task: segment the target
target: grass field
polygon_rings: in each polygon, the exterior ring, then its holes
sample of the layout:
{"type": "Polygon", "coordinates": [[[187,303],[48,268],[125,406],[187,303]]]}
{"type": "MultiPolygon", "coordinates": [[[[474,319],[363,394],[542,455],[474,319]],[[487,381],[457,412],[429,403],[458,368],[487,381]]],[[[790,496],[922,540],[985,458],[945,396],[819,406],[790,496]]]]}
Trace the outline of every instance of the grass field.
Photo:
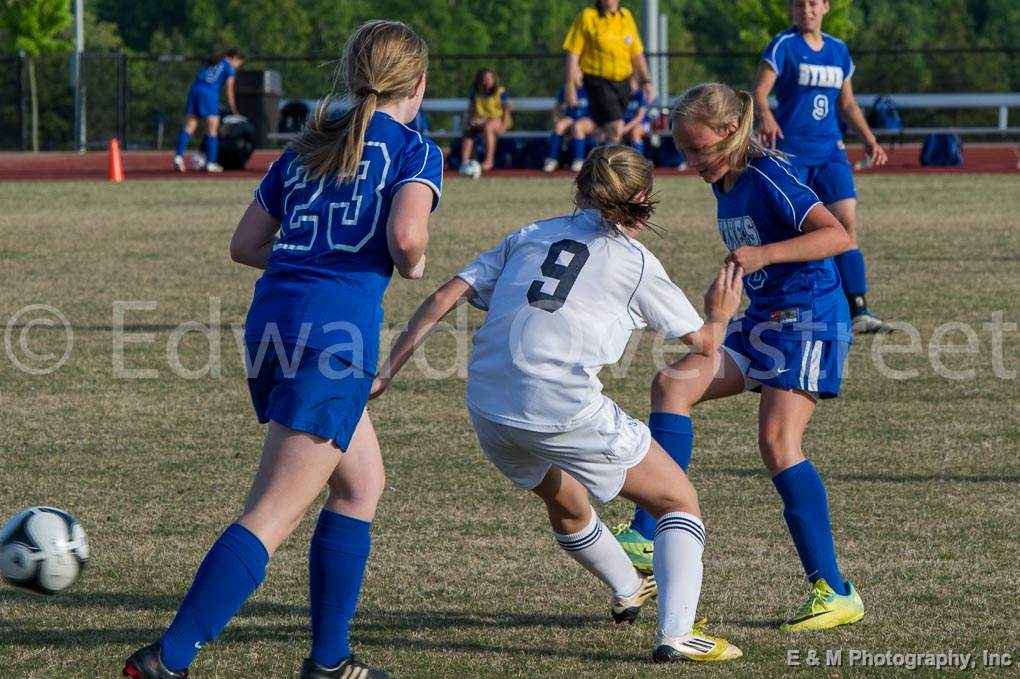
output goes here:
{"type": "MultiPolygon", "coordinates": [[[[805,448],[827,482],[841,565],[863,595],[869,615],[850,629],[791,637],[777,628],[808,591],[773,489],[756,451],[756,397],[749,395],[699,407],[692,474],[709,528],[702,610],[717,632],[742,646],[746,657],[726,666],[655,667],[647,660],[655,629],[654,605],[630,628],[610,624],[607,595],[585,571],[557,551],[538,500],[513,488],[479,453],[462,401],[463,378],[427,379],[412,365],[371,408],[388,465],[387,489],[374,528],[374,550],[353,635],[356,652],[400,677],[840,677],[885,675],[888,668],[786,666],[787,649],[916,652],[977,651],[1018,652],[1016,547],[1020,510],[1020,381],[996,367],[995,334],[987,325],[999,311],[1006,322],[1020,322],[1020,186],[1014,176],[862,177],[862,240],[870,262],[872,307],[882,315],[917,327],[917,345],[906,330],[893,335],[880,359],[897,371],[917,371],[909,380],[883,376],[873,338],[856,342],[842,399],[819,406],[805,448]],[[939,331],[950,320],[974,328],[977,351],[944,353],[939,346],[966,344],[965,330],[939,331]],[[938,365],[974,376],[951,380],[938,365]]],[[[84,524],[93,546],[92,564],[72,591],[46,600],[0,584],[0,677],[117,677],[125,654],[162,632],[209,544],[239,512],[263,436],[251,412],[232,328],[242,323],[256,273],[229,262],[226,244],[253,187],[247,182],[197,182],[0,184],[0,322],[9,324],[7,353],[0,355],[0,515],[41,503],[67,508],[84,524]],[[220,372],[188,380],[170,366],[166,346],[181,322],[210,323],[210,304],[218,311],[220,372]],[[64,330],[31,325],[30,303],[58,308],[73,328],[73,348],[62,368],[41,376],[18,369],[12,358],[39,369],[19,344],[23,334],[32,353],[64,353],[64,330]],[[158,306],[126,311],[123,352],[115,351],[114,310],[116,301],[152,302],[158,306]],[[157,378],[117,378],[117,353],[126,369],[156,369],[157,378]]],[[[443,205],[434,217],[425,282],[394,281],[386,302],[389,323],[400,323],[433,288],[514,227],[569,210],[569,183],[559,180],[449,181],[443,205]]],[[[192,677],[291,677],[308,651],[306,552],[313,512],[273,560],[265,583],[217,642],[198,655],[192,677]]],[[[660,222],[667,235],[644,239],[691,298],[697,300],[725,252],[716,233],[710,190],[696,179],[660,179],[660,222]]],[[[647,388],[655,369],[647,337],[628,368],[605,375],[606,391],[634,416],[647,416],[647,388]]],[[[180,363],[196,372],[209,361],[210,341],[193,332],[180,340],[180,363]]],[[[445,334],[426,348],[435,369],[455,368],[458,338],[445,334]]],[[[1020,369],[1020,331],[1001,340],[1005,370],[1020,369]]],[[[624,520],[632,508],[620,500],[600,510],[607,524],[624,520]]],[[[482,316],[471,309],[465,322],[475,328],[482,316]]],[[[1018,673],[985,669],[986,677],[1018,673]]]]}

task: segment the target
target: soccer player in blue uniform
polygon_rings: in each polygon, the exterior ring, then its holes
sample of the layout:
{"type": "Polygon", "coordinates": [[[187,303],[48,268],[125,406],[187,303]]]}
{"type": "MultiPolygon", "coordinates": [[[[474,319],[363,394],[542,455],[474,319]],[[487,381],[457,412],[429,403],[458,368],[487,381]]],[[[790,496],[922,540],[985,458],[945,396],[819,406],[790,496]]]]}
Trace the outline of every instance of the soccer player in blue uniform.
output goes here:
{"type": "MultiPolygon", "coordinates": [[[[718,84],[696,86],[681,98],[671,117],[674,139],[687,156],[689,165],[711,184],[718,204],[718,228],[730,254],[726,261],[739,264],[745,272],[744,286],[751,302],[743,317],[730,324],[723,349],[710,356],[692,354],[658,373],[653,383],[650,428],[654,438],[685,471],[691,460],[693,437],[691,410],[697,403],[751,391],[760,392],[758,441],[761,457],[783,502],[786,521],[812,590],[803,606],[782,625],[785,630],[818,630],[858,621],[865,613],[858,592],[844,579],[837,564],[825,486],[811,462],[802,453],[802,437],[819,399],[837,398],[851,338],[849,310],[832,257],[844,252],[850,243],[846,231],[810,188],[799,182],[793,167],[767,150],[751,144],[754,110],[752,95],[718,84]]],[[[640,510],[620,540],[626,549],[654,532],[646,515],[640,510]]]]}
{"type": "Polygon", "coordinates": [[[184,676],[199,647],[215,638],[263,579],[270,556],[293,531],[325,485],[329,492],[312,536],[309,557],[312,647],[299,675],[304,679],[355,677],[378,679],[390,676],[353,659],[347,638],[370,548],[370,524],[385,483],[379,445],[366,406],[376,368],[383,296],[395,267],[404,278],[419,279],[424,271],[428,220],[440,197],[443,159],[435,143],[406,126],[418,112],[426,86],[427,46],[403,23],[372,20],[354,32],[346,44],[341,76],[356,105],[339,118],[326,115],[332,97],[326,97],[306,129],[268,170],[230,242],[233,260],[266,271],[257,282],[245,327],[250,392],[259,422],[269,423],[261,460],[241,517],[221,535],[206,556],[172,623],[159,640],[130,656],[123,672],[134,679],[171,679],[184,676]]]}
{"type": "Polygon", "coordinates": [[[855,188],[852,169],[845,151],[837,115],[841,116],[864,142],[869,159],[876,165],[887,163],[887,155],[876,139],[854,98],[851,81],[855,66],[845,43],[821,31],[823,18],[829,10],[829,0],[791,0],[790,5],[794,26],[776,36],[765,50],[753,90],[761,117],[761,134],[765,142],[783,152],[794,167],[799,179],[816,193],[825,206],[844,226],[850,239],[850,249],[834,258],[850,306],[854,333],[890,332],[893,328],[869,312],[866,301],[867,283],[865,259],[858,245],[855,188]],[[766,101],[774,88],[779,107],[774,115],[766,101]]]}
{"type": "Polygon", "coordinates": [[[572,106],[567,102],[565,86],[561,86],[557,94],[557,101],[553,112],[554,128],[549,138],[549,149],[542,168],[546,172],[553,172],[559,167],[558,160],[563,138],[569,131],[571,135],[571,159],[570,171],[579,172],[584,160],[587,137],[595,131],[596,125],[590,116],[588,96],[579,76],[575,80],[576,105],[572,106]]]}
{"type": "Polygon", "coordinates": [[[226,85],[228,105],[233,114],[238,114],[234,92],[234,84],[236,72],[244,62],[244,55],[238,50],[233,48],[223,52],[217,53],[209,57],[203,64],[195,80],[190,87],[187,98],[184,123],[180,131],[173,163],[176,170],[182,173],[186,171],[183,157],[189,142],[196,129],[200,118],[206,122],[206,136],[204,142],[206,158],[205,171],[218,173],[224,170],[216,161],[218,154],[218,133],[220,121],[220,90],[226,85]]]}
{"type": "Polygon", "coordinates": [[[624,113],[623,137],[625,142],[633,148],[640,154],[644,155],[644,141],[648,133],[650,124],[649,103],[647,92],[640,86],[637,77],[631,77],[631,95],[624,113]]]}

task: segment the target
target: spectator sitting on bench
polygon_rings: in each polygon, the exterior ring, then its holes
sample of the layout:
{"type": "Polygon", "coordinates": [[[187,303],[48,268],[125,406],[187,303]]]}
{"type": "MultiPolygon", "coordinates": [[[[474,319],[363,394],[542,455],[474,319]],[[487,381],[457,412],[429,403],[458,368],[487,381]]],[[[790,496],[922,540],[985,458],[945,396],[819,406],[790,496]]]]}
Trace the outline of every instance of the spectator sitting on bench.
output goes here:
{"type": "Polygon", "coordinates": [[[624,115],[623,140],[640,154],[644,155],[644,141],[650,129],[649,103],[646,90],[640,86],[636,77],[632,76],[630,80],[631,94],[624,115]]]}
{"type": "Polygon", "coordinates": [[[589,107],[588,96],[584,89],[581,78],[578,74],[573,84],[576,94],[576,106],[569,106],[566,102],[566,85],[560,88],[553,111],[554,128],[549,138],[549,150],[543,166],[544,172],[553,172],[559,167],[558,160],[561,148],[563,136],[569,132],[571,136],[571,147],[572,161],[569,169],[575,173],[579,171],[584,161],[586,142],[586,138],[596,130],[596,125],[589,115],[589,107]]]}
{"type": "Polygon", "coordinates": [[[474,135],[482,135],[485,147],[485,159],[480,167],[480,171],[490,171],[494,165],[497,139],[511,128],[512,122],[509,98],[505,88],[500,85],[497,74],[492,69],[482,68],[476,74],[467,109],[466,116],[467,123],[464,130],[461,151],[461,173],[471,174],[471,166],[478,162],[473,160],[474,135]]]}

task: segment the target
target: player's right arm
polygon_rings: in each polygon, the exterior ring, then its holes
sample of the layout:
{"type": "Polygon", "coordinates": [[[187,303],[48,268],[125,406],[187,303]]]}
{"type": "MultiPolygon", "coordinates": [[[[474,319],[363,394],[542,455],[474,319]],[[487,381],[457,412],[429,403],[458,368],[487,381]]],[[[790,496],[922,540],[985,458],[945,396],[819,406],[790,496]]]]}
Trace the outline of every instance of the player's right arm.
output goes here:
{"type": "Polygon", "coordinates": [[[760,131],[763,143],[767,144],[771,149],[776,149],[777,139],[784,138],[783,132],[769,106],[768,98],[778,78],[778,74],[768,62],[763,61],[760,65],[753,88],[753,96],[760,115],[761,122],[760,131]]]}
{"type": "Polygon", "coordinates": [[[704,302],[707,321],[696,331],[680,337],[679,341],[692,348],[693,353],[710,356],[716,353],[722,345],[725,338],[728,325],[740,306],[743,289],[742,277],[744,272],[740,267],[732,263],[727,263],[718,273],[705,295],[704,302]]]}
{"type": "Polygon", "coordinates": [[[577,15],[564,40],[562,47],[566,52],[565,63],[565,79],[564,84],[565,102],[568,107],[577,107],[577,94],[575,84],[583,77],[580,67],[580,58],[585,48],[586,41],[584,23],[584,10],[577,15]]]}
{"type": "Polygon", "coordinates": [[[474,296],[475,292],[467,282],[457,276],[447,282],[426,299],[415,312],[408,323],[408,327],[398,338],[373,383],[369,398],[376,398],[386,389],[393,378],[406,362],[428,337],[442,319],[451,311],[474,296]]]}
{"type": "Polygon", "coordinates": [[[446,315],[462,303],[467,301],[480,308],[487,309],[497,281],[505,263],[514,235],[510,235],[495,247],[481,254],[460,273],[437,290],[419,307],[410,320],[407,328],[398,338],[388,358],[378,372],[369,397],[374,398],[384,391],[394,376],[446,315]]]}

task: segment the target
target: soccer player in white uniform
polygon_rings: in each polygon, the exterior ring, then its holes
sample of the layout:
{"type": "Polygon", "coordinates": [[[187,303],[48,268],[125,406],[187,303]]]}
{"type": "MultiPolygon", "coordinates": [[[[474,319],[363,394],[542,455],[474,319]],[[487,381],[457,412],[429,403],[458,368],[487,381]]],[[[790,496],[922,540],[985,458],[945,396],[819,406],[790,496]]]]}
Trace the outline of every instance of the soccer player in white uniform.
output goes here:
{"type": "Polygon", "coordinates": [[[653,213],[651,163],[626,146],[605,146],[592,151],[577,176],[576,213],[536,222],[508,236],[429,297],[416,312],[377,376],[372,394],[377,396],[442,318],[465,300],[489,312],[476,334],[468,371],[467,404],[481,447],[490,460],[518,487],[535,492],[546,504],[555,539],[565,552],[600,579],[612,591],[612,613],[617,622],[633,621],[644,602],[656,594],[656,577],[659,601],[658,639],[652,653],[655,662],[727,660],[741,656],[741,651],[724,639],[710,636],[694,621],[702,580],[702,556],[705,536],[696,493],[683,471],[651,437],[647,425],[627,415],[603,393],[597,372],[620,359],[633,332],[647,327],[709,356],[717,351],[741,298],[741,269],[733,263],[721,270],[705,297],[708,322],[704,322],[652,253],[636,240],[653,213]],[[588,496],[601,504],[621,495],[646,508],[658,520],[654,544],[654,576],[639,574],[592,507],[588,496]]]}

